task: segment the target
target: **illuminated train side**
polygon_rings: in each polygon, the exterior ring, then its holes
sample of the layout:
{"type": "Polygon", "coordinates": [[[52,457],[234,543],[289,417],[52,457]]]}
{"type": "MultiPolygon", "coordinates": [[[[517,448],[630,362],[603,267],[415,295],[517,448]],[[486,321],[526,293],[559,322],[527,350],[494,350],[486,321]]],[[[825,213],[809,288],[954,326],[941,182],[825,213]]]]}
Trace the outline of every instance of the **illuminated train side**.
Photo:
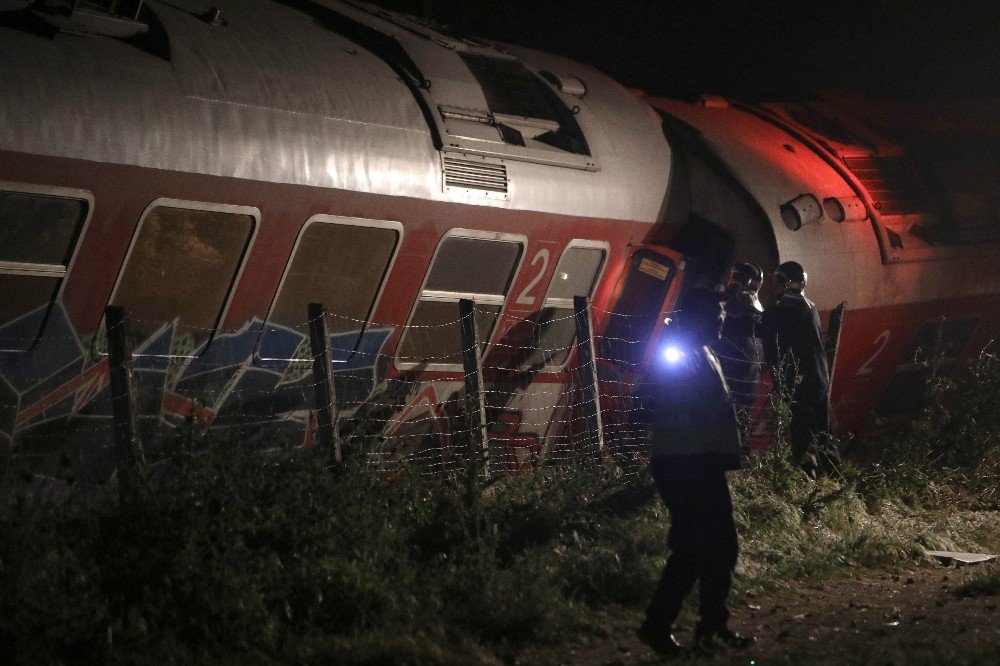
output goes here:
{"type": "Polygon", "coordinates": [[[832,402],[838,431],[866,432],[900,423],[924,407],[924,380],[929,367],[951,374],[985,349],[996,354],[1000,314],[994,306],[1000,289],[1000,202],[995,193],[1000,174],[996,160],[1000,130],[994,123],[996,104],[880,101],[843,93],[806,102],[748,105],[708,96],[691,105],[659,98],[648,101],[663,114],[674,152],[675,174],[693,215],[711,220],[735,238],[735,255],[770,269],[779,261],[796,260],[806,267],[810,279],[805,293],[816,303],[826,327],[832,309],[846,301],[833,377],[832,402]],[[677,165],[684,160],[696,166],[683,170],[677,165]]]}
{"type": "MultiPolygon", "coordinates": [[[[835,407],[843,429],[863,429],[920,325],[939,316],[976,321],[959,355],[981,348],[999,328],[988,302],[999,290],[989,249],[934,261],[898,261],[884,251],[886,232],[861,186],[833,167],[808,135],[778,119],[724,105],[642,100],[584,65],[532,51],[455,38],[416,21],[356,3],[246,0],[214,1],[218,16],[197,0],[149,1],[135,22],[147,27],[123,39],[107,35],[110,18],[83,17],[69,29],[50,15],[12,9],[0,25],[0,204],[5,226],[0,258],[0,438],[23,453],[65,440],[60,454],[80,477],[103,478],[110,408],[103,311],[111,303],[134,313],[141,421],[148,429],[193,418],[206,424],[268,423],[307,437],[310,385],[304,303],[320,299],[330,310],[334,375],[353,379],[343,407],[356,410],[388,379],[405,378],[410,386],[391,429],[461,389],[456,301],[471,297],[483,317],[489,384],[516,372],[529,377],[504,406],[514,417],[506,434],[530,442],[536,459],[564,434],[575,357],[521,358],[511,354],[541,328],[553,347],[571,346],[574,332],[542,320],[568,310],[573,294],[590,296],[605,352],[630,335],[629,362],[641,363],[684,279],[707,279],[735,256],[771,267],[790,257],[808,265],[811,295],[825,313],[842,300],[849,302],[835,380],[835,407]],[[804,195],[867,206],[867,222],[834,222],[822,214],[793,232],[782,219],[782,207],[804,195]]],[[[626,366],[604,363],[600,372],[611,388],[626,366]]]]}

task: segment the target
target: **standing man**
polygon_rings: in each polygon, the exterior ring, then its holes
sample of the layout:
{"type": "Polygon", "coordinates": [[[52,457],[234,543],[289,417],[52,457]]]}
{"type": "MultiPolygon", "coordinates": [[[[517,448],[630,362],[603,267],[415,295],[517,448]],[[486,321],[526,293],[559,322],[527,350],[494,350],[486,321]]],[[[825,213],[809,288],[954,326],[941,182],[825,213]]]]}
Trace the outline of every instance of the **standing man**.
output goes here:
{"type": "Polygon", "coordinates": [[[740,467],[741,447],[739,430],[728,390],[716,357],[709,347],[719,339],[724,316],[722,304],[726,294],[696,287],[683,296],[672,327],[674,333],[649,369],[646,385],[648,404],[652,413],[650,440],[651,472],[659,493],[670,514],[669,544],[671,553],[637,636],[662,656],[678,656],[682,649],[670,632],[685,598],[697,581],[700,586],[700,619],[695,632],[695,649],[708,652],[719,646],[738,648],[749,646],[754,640],[729,630],[727,602],[738,553],[738,541],[726,471],[740,467]]]}
{"type": "Polygon", "coordinates": [[[839,453],[829,440],[830,422],[830,375],[819,316],[815,306],[803,293],[809,276],[798,262],[790,261],[781,264],[774,272],[776,303],[763,312],[760,335],[766,360],[771,367],[776,386],[780,386],[791,399],[791,418],[789,429],[793,458],[797,464],[814,468],[817,464],[826,471],[833,470],[840,461],[839,453]],[[810,457],[815,448],[820,460],[810,457]]]}
{"type": "Polygon", "coordinates": [[[733,268],[726,289],[726,317],[722,329],[721,337],[713,346],[731,394],[743,439],[744,453],[749,455],[751,411],[757,399],[760,385],[762,360],[757,331],[763,309],[758,298],[758,293],[762,283],[763,273],[759,267],[751,263],[737,263],[733,268]]]}

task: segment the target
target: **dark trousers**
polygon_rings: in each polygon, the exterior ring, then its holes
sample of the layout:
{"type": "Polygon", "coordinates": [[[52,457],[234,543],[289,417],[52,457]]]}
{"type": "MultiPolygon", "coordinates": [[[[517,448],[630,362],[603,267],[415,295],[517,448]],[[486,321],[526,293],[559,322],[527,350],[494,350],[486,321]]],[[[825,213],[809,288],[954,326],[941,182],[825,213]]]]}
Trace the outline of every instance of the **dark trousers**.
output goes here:
{"type": "Polygon", "coordinates": [[[646,611],[646,624],[657,629],[669,629],[678,616],[685,598],[698,581],[700,598],[698,630],[711,631],[725,626],[729,617],[727,602],[738,553],[737,533],[733,517],[732,503],[725,471],[680,462],[675,458],[653,458],[651,468],[658,491],[670,514],[671,524],[668,539],[671,552],[653,597],[646,611]]]}
{"type": "Polygon", "coordinates": [[[815,451],[821,458],[818,462],[823,469],[831,469],[841,462],[839,451],[829,440],[830,424],[830,412],[829,399],[825,392],[817,395],[798,390],[793,396],[791,407],[791,417],[789,425],[789,436],[793,459],[797,464],[801,464],[807,455],[815,451]]]}

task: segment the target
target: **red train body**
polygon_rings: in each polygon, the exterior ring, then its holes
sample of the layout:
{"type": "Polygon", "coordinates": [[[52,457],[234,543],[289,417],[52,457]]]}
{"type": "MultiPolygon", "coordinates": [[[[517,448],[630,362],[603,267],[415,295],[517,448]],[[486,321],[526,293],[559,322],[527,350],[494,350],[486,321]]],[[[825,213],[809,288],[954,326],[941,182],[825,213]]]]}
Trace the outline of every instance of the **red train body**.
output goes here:
{"type": "MultiPolygon", "coordinates": [[[[912,154],[922,135],[894,143],[855,118],[876,116],[869,101],[836,99],[810,105],[748,106],[711,98],[692,104],[637,96],[583,65],[537,52],[454,37],[417,21],[352,2],[231,0],[211,14],[195,0],[145,3],[136,17],[12,8],[0,13],[0,289],[0,436],[40,474],[68,465],[76,475],[99,480],[108,474],[110,400],[103,313],[110,303],[133,311],[141,417],[147,434],[196,423],[291,430],[294,442],[309,439],[311,408],[305,303],[320,299],[328,308],[338,401],[345,418],[380,404],[387,412],[379,435],[401,455],[415,454],[426,437],[448,438],[447,402],[462,391],[456,304],[461,297],[475,301],[485,340],[486,390],[495,394],[491,440],[512,470],[552,454],[573,426],[575,361],[572,296],[590,297],[596,330],[604,395],[611,410],[624,399],[622,387],[648,359],[672,302],[686,283],[717,280],[733,260],[751,260],[769,269],[790,258],[802,262],[810,273],[809,293],[826,316],[842,300],[848,303],[835,371],[833,404],[840,430],[864,431],[906,417],[921,405],[910,389],[931,349],[954,367],[989,344],[1000,328],[998,245],[997,171],[989,160],[954,161],[950,152],[912,154]],[[382,399],[393,382],[403,389],[391,401],[382,399]]],[[[610,415],[612,431],[629,417],[610,415]]]]}

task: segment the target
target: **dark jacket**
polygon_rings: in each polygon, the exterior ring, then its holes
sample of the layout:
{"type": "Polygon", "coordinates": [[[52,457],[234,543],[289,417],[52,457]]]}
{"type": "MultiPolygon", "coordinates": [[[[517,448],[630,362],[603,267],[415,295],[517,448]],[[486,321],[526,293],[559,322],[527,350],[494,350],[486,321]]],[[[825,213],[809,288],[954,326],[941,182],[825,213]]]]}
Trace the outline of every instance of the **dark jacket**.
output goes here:
{"type": "Polygon", "coordinates": [[[761,355],[758,343],[756,330],[760,315],[750,295],[746,291],[729,290],[729,299],[726,304],[726,316],[720,340],[712,346],[717,356],[731,393],[734,404],[739,408],[747,409],[756,401],[761,377],[761,355]]]}
{"type": "Polygon", "coordinates": [[[652,458],[675,457],[685,464],[700,463],[714,468],[735,469],[740,467],[741,445],[740,432],[728,389],[714,353],[706,346],[693,345],[686,347],[678,345],[684,349],[683,357],[673,363],[658,359],[647,372],[646,393],[647,404],[651,410],[650,437],[650,454],[652,458]]]}
{"type": "Polygon", "coordinates": [[[792,391],[797,401],[828,401],[830,378],[825,347],[823,343],[820,320],[815,305],[800,293],[786,291],[774,305],[765,310],[760,327],[760,336],[766,361],[775,371],[775,380],[783,382],[786,389],[792,391]],[[778,368],[783,368],[784,374],[778,377],[778,368]],[[796,383],[796,373],[802,382],[796,383]]]}

